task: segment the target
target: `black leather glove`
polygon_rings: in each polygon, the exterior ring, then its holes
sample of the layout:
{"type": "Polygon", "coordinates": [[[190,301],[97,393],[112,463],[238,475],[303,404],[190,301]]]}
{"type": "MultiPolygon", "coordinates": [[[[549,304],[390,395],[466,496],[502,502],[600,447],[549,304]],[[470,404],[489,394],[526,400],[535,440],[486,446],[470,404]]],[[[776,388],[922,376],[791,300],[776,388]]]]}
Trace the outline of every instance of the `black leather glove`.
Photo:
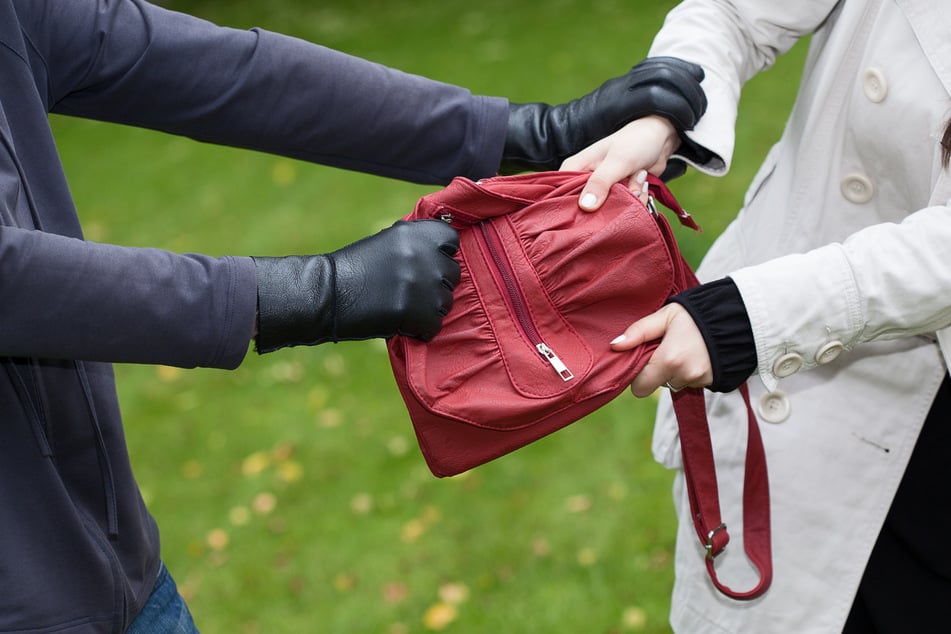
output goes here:
{"type": "Polygon", "coordinates": [[[521,171],[557,170],[564,160],[637,118],[652,114],[664,115],[671,121],[683,138],[683,131],[692,129],[706,110],[707,101],[700,84],[705,74],[700,66],[674,57],[654,57],[643,60],[623,76],[611,79],[591,93],[568,103],[552,106],[542,103],[510,104],[508,130],[499,173],[509,174],[521,171]]]}
{"type": "Polygon", "coordinates": [[[284,347],[393,336],[397,333],[429,341],[438,332],[453,300],[453,291],[460,278],[460,267],[454,256],[459,247],[458,233],[439,219],[411,222],[399,221],[389,228],[331,253],[321,255],[254,258],[258,288],[258,332],[255,345],[260,354],[284,347]]]}

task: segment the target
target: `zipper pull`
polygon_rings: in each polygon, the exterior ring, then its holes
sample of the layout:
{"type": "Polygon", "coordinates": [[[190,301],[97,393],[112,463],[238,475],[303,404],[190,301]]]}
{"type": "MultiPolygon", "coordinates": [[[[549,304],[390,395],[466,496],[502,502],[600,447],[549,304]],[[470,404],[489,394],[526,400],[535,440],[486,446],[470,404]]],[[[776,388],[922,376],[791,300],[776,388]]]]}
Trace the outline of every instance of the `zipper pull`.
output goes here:
{"type": "Polygon", "coordinates": [[[555,370],[562,379],[566,382],[571,380],[575,377],[567,367],[548,345],[543,342],[536,345],[536,347],[542,356],[555,370]]]}
{"type": "Polygon", "coordinates": [[[649,211],[653,216],[657,217],[658,213],[655,200],[653,194],[648,194],[648,201],[646,206],[649,211]]]}
{"type": "Polygon", "coordinates": [[[441,207],[436,210],[435,217],[444,222],[450,225],[453,219],[453,214],[447,208],[441,207]]]}

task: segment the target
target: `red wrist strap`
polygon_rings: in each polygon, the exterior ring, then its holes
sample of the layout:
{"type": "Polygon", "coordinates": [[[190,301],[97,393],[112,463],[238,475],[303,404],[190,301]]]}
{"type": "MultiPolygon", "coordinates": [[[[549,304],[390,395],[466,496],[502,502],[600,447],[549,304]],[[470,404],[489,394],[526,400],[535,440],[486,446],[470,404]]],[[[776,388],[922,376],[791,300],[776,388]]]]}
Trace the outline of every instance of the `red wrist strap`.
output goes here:
{"type": "Polygon", "coordinates": [[[687,388],[671,394],[679,428],[684,472],[691,512],[698,538],[707,551],[706,566],[713,583],[721,593],[738,600],[749,600],[761,596],[769,588],[772,577],[769,487],[764,449],[757,422],[751,406],[748,389],[745,384],[739,388],[748,412],[748,433],[743,501],[744,547],[747,557],[760,573],[759,583],[750,590],[742,592],[735,591],[720,582],[716,575],[715,559],[724,549],[729,541],[727,527],[721,520],[718,491],[711,439],[707,420],[703,389],[687,388]]]}

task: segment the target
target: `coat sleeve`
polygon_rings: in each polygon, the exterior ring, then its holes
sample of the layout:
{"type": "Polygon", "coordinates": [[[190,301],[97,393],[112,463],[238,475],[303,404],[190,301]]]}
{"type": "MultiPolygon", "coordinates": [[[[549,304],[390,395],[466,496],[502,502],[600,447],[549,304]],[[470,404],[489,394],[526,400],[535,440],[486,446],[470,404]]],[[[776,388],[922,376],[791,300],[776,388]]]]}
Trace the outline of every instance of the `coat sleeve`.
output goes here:
{"type": "MultiPolygon", "coordinates": [[[[831,342],[847,351],[862,343],[933,333],[951,326],[951,276],[947,264],[951,258],[951,209],[947,206],[934,206],[913,213],[900,223],[882,223],[857,231],[841,243],[834,243],[800,254],[791,254],[733,272],[730,276],[742,293],[756,340],[760,376],[770,390],[777,386],[773,365],[787,348],[820,351],[831,342]]],[[[818,354],[811,358],[804,357],[803,369],[811,368],[822,362],[818,354]]]]}
{"type": "Polygon", "coordinates": [[[802,37],[810,34],[825,20],[836,5],[835,0],[814,0],[806,2],[792,2],[781,0],[686,0],[669,12],[649,51],[649,56],[673,56],[701,65],[706,73],[701,85],[708,99],[708,109],[697,125],[687,136],[697,144],[713,152],[714,158],[701,166],[681,156],[700,170],[713,175],[724,175],[729,169],[735,144],[735,127],[741,90],[744,84],[758,73],[771,67],[778,56],[788,51],[802,37]]]}
{"type": "Polygon", "coordinates": [[[4,104],[12,129],[11,155],[19,152],[23,171],[0,164],[0,192],[8,209],[16,209],[17,178],[26,178],[32,191],[31,208],[40,224],[21,228],[7,218],[0,232],[0,356],[25,356],[231,368],[239,364],[249,348],[256,298],[253,262],[247,257],[220,258],[84,242],[46,123],[47,111],[151,128],[206,141],[257,150],[419,182],[439,183],[461,173],[474,177],[495,174],[508,117],[506,100],[477,97],[460,88],[405,74],[299,40],[259,30],[243,31],[224,28],[138,0],[11,0],[27,47],[2,51],[22,82],[12,87],[4,104]],[[33,73],[23,79],[21,68],[33,73]]]}
{"type": "Polygon", "coordinates": [[[0,226],[0,270],[3,274],[0,293],[0,355],[113,362],[155,363],[185,367],[235,368],[243,361],[250,344],[256,300],[254,269],[250,258],[218,258],[189,254],[181,255],[160,250],[106,245],[29,229],[0,226]]]}
{"type": "Polygon", "coordinates": [[[475,96],[463,88],[412,75],[298,39],[258,29],[242,30],[220,27],[186,14],[169,11],[140,0],[74,0],[21,0],[20,11],[29,17],[25,28],[48,65],[49,107],[55,112],[157,129],[213,143],[248,148],[415,182],[441,184],[460,174],[475,178],[495,175],[501,155],[508,113],[506,99],[475,96]]]}

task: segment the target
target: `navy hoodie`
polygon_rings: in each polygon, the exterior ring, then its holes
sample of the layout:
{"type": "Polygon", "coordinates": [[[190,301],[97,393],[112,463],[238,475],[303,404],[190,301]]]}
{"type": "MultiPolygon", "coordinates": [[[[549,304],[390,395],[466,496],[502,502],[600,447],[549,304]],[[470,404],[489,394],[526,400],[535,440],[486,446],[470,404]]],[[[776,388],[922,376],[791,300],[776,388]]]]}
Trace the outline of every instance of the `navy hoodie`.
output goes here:
{"type": "Polygon", "coordinates": [[[0,631],[123,633],[152,591],[160,560],[158,531],[139,494],[126,451],[111,362],[235,368],[246,355],[253,326],[256,292],[252,260],[246,257],[216,258],[85,242],[48,123],[49,111],[150,128],[205,141],[267,152],[422,183],[445,183],[457,174],[479,179],[497,171],[507,120],[507,102],[390,69],[297,39],[257,29],[246,31],[224,28],[138,0],[0,0],[0,509],[0,631]]]}

